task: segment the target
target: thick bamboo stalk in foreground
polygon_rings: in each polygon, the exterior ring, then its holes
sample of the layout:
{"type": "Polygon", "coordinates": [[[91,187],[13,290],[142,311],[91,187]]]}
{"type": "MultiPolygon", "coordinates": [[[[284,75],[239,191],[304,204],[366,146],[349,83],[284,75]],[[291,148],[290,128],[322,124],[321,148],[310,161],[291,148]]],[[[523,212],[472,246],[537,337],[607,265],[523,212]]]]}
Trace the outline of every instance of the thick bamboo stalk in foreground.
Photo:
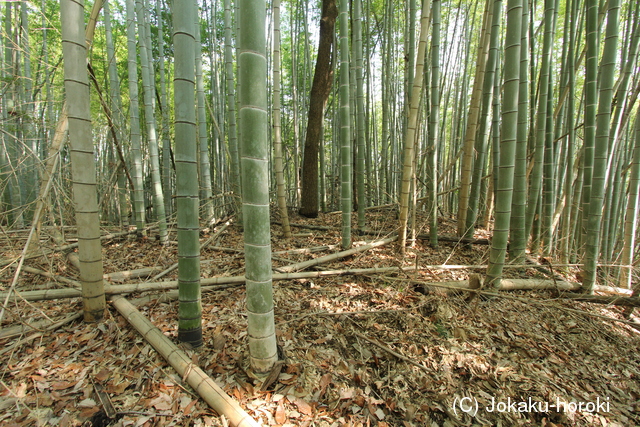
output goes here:
{"type": "Polygon", "coordinates": [[[112,304],[120,313],[154,348],[218,414],[225,416],[234,427],[262,426],[242,409],[238,403],[230,397],[201,369],[165,335],[147,319],[128,301],[123,297],[118,296],[112,300],[112,304]]]}

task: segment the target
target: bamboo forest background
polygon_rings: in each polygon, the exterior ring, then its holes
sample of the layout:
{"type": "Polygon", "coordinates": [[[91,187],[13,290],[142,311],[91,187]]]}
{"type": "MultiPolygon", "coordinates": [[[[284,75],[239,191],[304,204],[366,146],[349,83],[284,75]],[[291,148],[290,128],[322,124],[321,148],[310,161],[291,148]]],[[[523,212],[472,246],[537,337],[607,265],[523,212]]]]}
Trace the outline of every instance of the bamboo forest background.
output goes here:
{"type": "MultiPolygon", "coordinates": [[[[558,258],[559,262],[630,266],[637,250],[637,203],[640,178],[640,133],[636,102],[640,86],[637,57],[640,40],[640,3],[628,0],[443,1],[424,1],[424,9],[415,1],[354,0],[348,4],[347,36],[336,29],[328,61],[333,72],[322,120],[318,180],[319,211],[354,210],[354,229],[366,229],[366,207],[400,203],[400,229],[408,224],[408,240],[423,230],[430,230],[432,244],[438,245],[438,218],[456,218],[460,237],[473,237],[475,228],[495,228],[494,246],[510,232],[509,259],[518,260],[525,251],[558,258]],[[416,210],[432,218],[426,223],[411,221],[416,210]],[[343,191],[344,174],[352,175],[352,190],[343,191]],[[348,94],[349,104],[341,105],[340,91],[348,94]],[[340,133],[348,120],[350,133],[340,133]]],[[[91,109],[101,223],[141,228],[166,216],[168,224],[176,211],[175,172],[178,164],[173,105],[174,53],[171,2],[161,0],[104,1],[88,54],[91,76],[91,109]]],[[[45,204],[44,222],[61,226],[72,222],[70,149],[63,147],[56,167],[51,163],[64,104],[61,30],[59,1],[3,2],[2,7],[1,101],[2,115],[0,164],[3,228],[23,228],[33,221],[41,187],[51,173],[55,178],[45,204]]],[[[236,11],[230,0],[199,1],[199,29],[196,33],[196,86],[199,190],[202,222],[238,211],[240,187],[238,136],[244,129],[237,116],[236,11]]],[[[303,162],[322,10],[337,3],[286,0],[267,5],[268,141],[281,143],[281,159],[270,149],[270,199],[275,213],[277,164],[282,164],[283,199],[291,209],[302,206],[303,162]],[[279,15],[279,25],[274,27],[275,6],[279,15]]],[[[622,285],[628,287],[631,277],[623,267],[622,285]]],[[[161,225],[159,239],[167,238],[161,225]]],[[[92,8],[85,7],[88,23],[92,8]]],[[[499,254],[490,263],[501,263],[499,254]]]]}

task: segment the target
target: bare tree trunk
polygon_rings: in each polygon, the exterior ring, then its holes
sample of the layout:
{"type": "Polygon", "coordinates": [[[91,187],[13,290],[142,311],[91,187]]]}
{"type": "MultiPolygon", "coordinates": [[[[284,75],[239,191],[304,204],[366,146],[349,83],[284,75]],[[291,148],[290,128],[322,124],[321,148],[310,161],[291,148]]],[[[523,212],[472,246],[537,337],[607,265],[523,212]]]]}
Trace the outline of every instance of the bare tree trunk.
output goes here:
{"type": "Polygon", "coordinates": [[[322,122],[327,99],[331,90],[333,69],[331,62],[331,53],[333,42],[337,10],[335,0],[323,0],[322,15],[320,26],[320,39],[314,77],[310,95],[308,120],[302,171],[302,196],[300,214],[307,217],[317,217],[319,209],[318,196],[318,156],[322,138],[322,122]]]}

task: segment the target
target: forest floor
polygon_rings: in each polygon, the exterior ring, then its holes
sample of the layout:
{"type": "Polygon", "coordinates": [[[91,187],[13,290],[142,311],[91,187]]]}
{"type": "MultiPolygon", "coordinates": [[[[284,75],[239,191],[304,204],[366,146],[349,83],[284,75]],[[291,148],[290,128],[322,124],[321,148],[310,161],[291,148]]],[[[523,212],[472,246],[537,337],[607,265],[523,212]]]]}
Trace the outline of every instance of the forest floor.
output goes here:
{"type": "MultiPolygon", "coordinates": [[[[254,418],[269,426],[640,426],[640,333],[624,321],[623,308],[565,300],[549,290],[503,292],[501,297],[468,299],[469,294],[449,295],[443,292],[424,292],[420,283],[468,279],[469,273],[483,273],[481,268],[442,269],[430,268],[410,272],[274,281],[275,318],[278,342],[284,364],[277,380],[264,391],[243,371],[248,359],[244,285],[235,285],[202,294],[204,348],[198,352],[184,351],[254,418]]],[[[217,415],[125,320],[110,304],[103,323],[96,325],[77,320],[50,329],[40,327],[16,337],[0,339],[0,426],[226,426],[227,420],[217,415]],[[118,413],[117,420],[107,420],[94,389],[103,388],[118,413]]],[[[393,243],[320,266],[323,270],[418,265],[481,265],[487,263],[489,248],[486,244],[461,245],[443,242],[437,250],[418,239],[401,259],[393,243]]],[[[167,268],[178,260],[174,229],[171,243],[162,247],[152,239],[125,239],[103,242],[104,273],[148,267],[167,268]]],[[[274,268],[341,250],[337,248],[311,254],[276,252],[340,244],[340,214],[323,214],[313,221],[292,215],[292,223],[334,227],[327,230],[293,228],[304,235],[285,240],[276,224],[272,230],[274,268]]],[[[242,235],[234,224],[220,234],[220,239],[202,250],[202,278],[243,275],[242,235]]],[[[3,316],[0,333],[10,327],[46,319],[55,322],[81,310],[80,299],[27,302],[13,297],[3,316]]],[[[153,299],[137,308],[165,334],[176,341],[178,302],[153,299]]],[[[26,261],[26,265],[77,280],[77,274],[60,252],[26,261]]],[[[368,212],[367,222],[371,230],[394,230],[395,212],[368,212]]],[[[23,271],[17,291],[41,289],[52,279],[23,271]]],[[[2,259],[17,258],[25,241],[6,233],[2,259]]],[[[545,277],[538,268],[505,269],[505,277],[545,277]]],[[[4,266],[0,272],[0,291],[7,291],[15,270],[4,266]]],[[[456,223],[443,219],[440,232],[452,235],[456,223]]],[[[568,281],[576,281],[574,268],[559,272],[568,281]]],[[[382,234],[355,237],[368,240],[387,237],[382,234]]],[[[202,232],[202,243],[212,235],[213,229],[202,232]]],[[[177,280],[176,270],[161,280],[177,280]]],[[[146,279],[130,279],[132,284],[146,279]]]]}

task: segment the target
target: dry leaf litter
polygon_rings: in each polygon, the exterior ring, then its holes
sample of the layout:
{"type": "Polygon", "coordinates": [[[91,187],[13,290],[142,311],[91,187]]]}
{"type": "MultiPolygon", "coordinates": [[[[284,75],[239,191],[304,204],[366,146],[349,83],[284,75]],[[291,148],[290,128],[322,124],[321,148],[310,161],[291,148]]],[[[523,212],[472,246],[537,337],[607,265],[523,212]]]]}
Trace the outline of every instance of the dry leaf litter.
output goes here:
{"type": "MultiPolygon", "coordinates": [[[[279,352],[284,363],[278,379],[265,390],[244,371],[248,360],[244,286],[235,286],[202,294],[204,347],[200,352],[184,349],[191,358],[252,416],[267,426],[632,426],[640,424],[640,334],[628,325],[589,314],[623,320],[621,308],[563,300],[548,291],[509,292],[509,298],[475,299],[468,303],[465,296],[425,291],[418,283],[466,279],[470,273],[482,273],[476,269],[420,269],[411,272],[358,276],[342,276],[274,282],[275,314],[279,352]]],[[[214,412],[111,306],[102,324],[92,325],[76,320],[52,330],[36,326],[18,336],[0,339],[0,426],[226,426],[228,421],[214,412]],[[103,390],[117,414],[110,419],[95,389],[103,390]]],[[[391,244],[318,267],[325,270],[396,266],[448,265],[476,265],[486,263],[489,246],[442,243],[437,250],[418,239],[401,259],[391,244]]],[[[339,244],[339,215],[326,214],[315,220],[293,217],[295,224],[336,227],[329,229],[294,229],[304,234],[288,241],[282,238],[280,228],[273,226],[274,268],[339,251],[335,248],[311,253],[292,250],[339,244]]],[[[105,273],[147,267],[167,268],[176,261],[176,243],[161,247],[153,239],[105,241],[104,250],[105,273]]],[[[224,230],[214,246],[202,249],[202,277],[243,275],[242,235],[234,225],[224,230]]],[[[0,331],[38,321],[58,321],[82,310],[79,299],[27,302],[18,299],[7,307],[0,331]]],[[[177,338],[177,301],[163,302],[156,293],[138,309],[172,340],[177,338]]],[[[73,279],[78,275],[59,252],[26,261],[27,265],[73,279]]],[[[41,289],[52,280],[23,271],[17,290],[41,289]]],[[[368,216],[370,230],[393,230],[393,216],[385,212],[368,216]]],[[[504,270],[511,277],[541,277],[536,269],[504,270]]],[[[0,290],[7,290],[15,270],[3,267],[0,290]]],[[[16,244],[2,255],[4,259],[15,257],[20,249],[16,244]]],[[[453,229],[453,221],[442,220],[441,229],[453,229]]],[[[386,237],[382,234],[355,237],[369,240],[386,237]]],[[[201,242],[210,238],[214,228],[202,234],[201,242]]],[[[176,280],[176,270],[160,280],[176,280]]]]}

